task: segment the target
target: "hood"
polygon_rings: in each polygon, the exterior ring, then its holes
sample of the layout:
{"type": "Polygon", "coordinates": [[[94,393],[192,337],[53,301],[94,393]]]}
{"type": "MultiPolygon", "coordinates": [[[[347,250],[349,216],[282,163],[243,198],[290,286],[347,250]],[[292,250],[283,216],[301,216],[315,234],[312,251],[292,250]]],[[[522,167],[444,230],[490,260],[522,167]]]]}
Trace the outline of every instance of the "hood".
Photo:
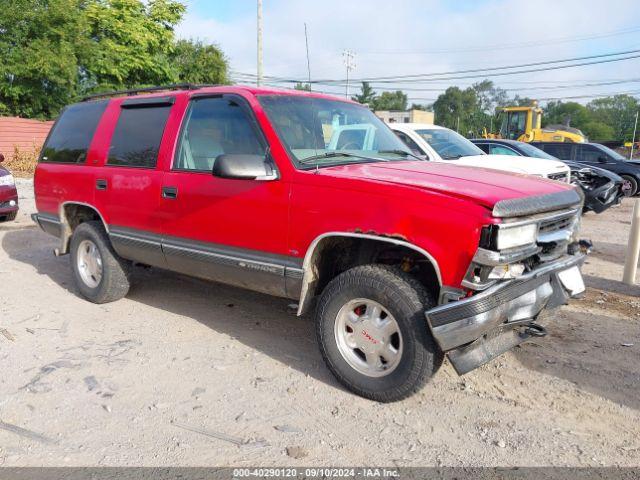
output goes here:
{"type": "Polygon", "coordinates": [[[563,162],[555,160],[526,157],[522,156],[492,154],[490,155],[483,155],[465,156],[455,160],[450,160],[446,161],[460,165],[489,168],[494,169],[517,173],[522,173],[531,175],[546,176],[553,173],[559,173],[569,170],[563,162]]]}
{"type": "Polygon", "coordinates": [[[574,188],[561,183],[527,175],[520,175],[483,168],[454,165],[450,162],[403,161],[394,162],[355,164],[324,168],[319,170],[320,174],[338,177],[383,182],[414,187],[474,201],[488,208],[493,208],[497,201],[560,192],[574,188]]]}

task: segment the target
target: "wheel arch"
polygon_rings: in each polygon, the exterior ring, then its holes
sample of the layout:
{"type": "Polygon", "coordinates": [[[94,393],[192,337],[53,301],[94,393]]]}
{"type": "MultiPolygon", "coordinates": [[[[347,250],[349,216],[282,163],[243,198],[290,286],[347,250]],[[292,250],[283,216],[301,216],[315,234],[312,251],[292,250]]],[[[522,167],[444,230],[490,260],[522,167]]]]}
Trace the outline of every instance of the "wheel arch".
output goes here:
{"type": "Polygon", "coordinates": [[[66,201],[61,204],[59,208],[59,217],[61,226],[60,241],[60,247],[55,251],[56,255],[63,255],[68,253],[70,240],[74,230],[80,224],[86,221],[99,220],[103,225],[108,234],[109,230],[108,225],[104,220],[104,218],[98,209],[93,205],[84,202],[76,201],[66,201]]]}
{"type": "MultiPolygon", "coordinates": [[[[303,263],[303,275],[297,315],[302,315],[308,311],[314,298],[322,292],[321,282],[323,273],[320,268],[323,250],[325,246],[333,241],[343,239],[374,242],[382,246],[400,247],[411,251],[423,258],[427,261],[437,280],[437,289],[439,290],[443,287],[441,272],[437,261],[428,251],[403,239],[383,235],[347,232],[327,232],[315,238],[306,251],[303,263]]],[[[435,296],[438,298],[438,291],[435,296]]]]}

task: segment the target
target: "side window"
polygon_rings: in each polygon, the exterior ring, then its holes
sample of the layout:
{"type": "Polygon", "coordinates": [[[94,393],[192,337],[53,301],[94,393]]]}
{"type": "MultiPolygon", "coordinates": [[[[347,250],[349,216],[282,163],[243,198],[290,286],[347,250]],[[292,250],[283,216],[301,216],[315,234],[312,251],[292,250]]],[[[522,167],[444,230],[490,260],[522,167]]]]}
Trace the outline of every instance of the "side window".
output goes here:
{"type": "Polygon", "coordinates": [[[86,159],[86,154],[101,117],[107,105],[108,101],[97,101],[74,104],[68,107],[63,111],[52,130],[43,148],[40,161],[45,162],[68,163],[84,163],[86,159]]]}
{"type": "Polygon", "coordinates": [[[224,154],[249,154],[264,155],[265,151],[257,132],[247,114],[239,104],[232,99],[216,97],[217,98],[198,98],[192,100],[187,111],[180,136],[180,141],[173,167],[178,170],[205,171],[211,172],[217,156],[224,154]]]}
{"type": "Polygon", "coordinates": [[[496,145],[491,145],[490,148],[490,154],[508,155],[517,156],[519,155],[516,152],[509,148],[504,146],[496,145]]]}
{"type": "Polygon", "coordinates": [[[159,149],[165,126],[172,105],[163,104],[159,105],[133,105],[129,106],[122,106],[116,127],[112,137],[108,156],[107,165],[149,168],[155,168],[159,149]]]}
{"type": "Polygon", "coordinates": [[[484,152],[488,154],[489,152],[489,144],[479,143],[475,145],[482,150],[484,152]]]}
{"type": "Polygon", "coordinates": [[[605,153],[593,146],[589,145],[578,145],[577,156],[576,155],[577,160],[592,163],[598,163],[599,157],[606,157],[605,153]]]}
{"type": "Polygon", "coordinates": [[[544,144],[544,150],[551,155],[557,157],[558,159],[571,160],[571,150],[573,146],[559,142],[557,143],[550,143],[544,144]]]}
{"type": "Polygon", "coordinates": [[[424,153],[420,148],[409,136],[402,132],[396,131],[394,131],[394,132],[398,138],[404,142],[411,150],[414,154],[420,155],[424,155],[424,153]]]}

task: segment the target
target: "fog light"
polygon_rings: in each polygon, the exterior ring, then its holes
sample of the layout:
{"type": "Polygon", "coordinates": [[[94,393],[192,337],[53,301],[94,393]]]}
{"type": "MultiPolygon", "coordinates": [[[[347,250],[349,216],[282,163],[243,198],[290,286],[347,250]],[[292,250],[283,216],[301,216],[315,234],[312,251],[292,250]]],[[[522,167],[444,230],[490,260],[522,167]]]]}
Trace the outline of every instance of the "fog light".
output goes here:
{"type": "Polygon", "coordinates": [[[489,274],[488,279],[494,280],[501,279],[507,279],[516,278],[520,276],[524,273],[524,265],[521,263],[515,263],[517,264],[502,265],[494,267],[489,274]]]}
{"type": "Polygon", "coordinates": [[[9,202],[9,206],[12,207],[14,207],[16,205],[16,201],[14,200],[10,200],[9,202]]]}

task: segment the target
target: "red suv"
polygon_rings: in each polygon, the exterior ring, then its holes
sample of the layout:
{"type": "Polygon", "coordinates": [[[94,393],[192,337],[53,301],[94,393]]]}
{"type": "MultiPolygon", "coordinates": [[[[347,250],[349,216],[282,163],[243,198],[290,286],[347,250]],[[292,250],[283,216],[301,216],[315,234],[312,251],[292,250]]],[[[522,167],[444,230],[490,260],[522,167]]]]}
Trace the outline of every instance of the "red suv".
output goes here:
{"type": "Polygon", "coordinates": [[[362,396],[381,401],[399,400],[416,391],[438,370],[446,353],[459,374],[466,373],[532,336],[543,336],[546,330],[536,322],[544,309],[558,306],[585,290],[579,268],[583,259],[575,243],[582,205],[581,193],[569,185],[528,176],[423,161],[413,155],[371,111],[356,103],[316,93],[234,86],[204,87],[183,86],[159,91],[134,91],[88,99],[65,109],[46,141],[34,179],[38,213],[33,218],[44,230],[60,238],[57,255],[69,254],[78,291],[95,303],[115,301],[128,294],[132,262],[144,264],[297,300],[299,316],[314,309],[317,339],[327,365],[341,383],[362,396]]]}
{"type": "MultiPolygon", "coordinates": [[[[14,179],[10,172],[0,165],[0,222],[11,221],[15,219],[18,211],[18,196],[14,179]]],[[[0,163],[4,162],[4,155],[0,154],[0,163]]]]}

